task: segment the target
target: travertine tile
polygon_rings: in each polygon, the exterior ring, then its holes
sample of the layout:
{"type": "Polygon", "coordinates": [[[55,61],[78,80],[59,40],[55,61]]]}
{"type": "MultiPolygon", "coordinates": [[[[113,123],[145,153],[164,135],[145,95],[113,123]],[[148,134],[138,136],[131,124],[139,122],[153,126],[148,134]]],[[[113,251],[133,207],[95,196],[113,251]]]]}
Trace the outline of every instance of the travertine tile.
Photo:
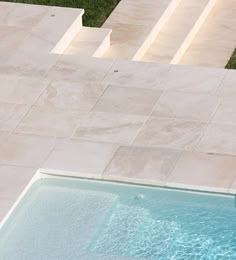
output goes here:
{"type": "Polygon", "coordinates": [[[112,160],[109,165],[106,169],[104,174],[104,178],[109,179],[125,179],[133,181],[141,180],[146,183],[164,184],[169,174],[173,168],[175,164],[177,159],[179,158],[180,152],[159,148],[135,147],[121,146],[112,160]]]}
{"type": "Polygon", "coordinates": [[[48,106],[33,106],[18,126],[14,132],[20,133],[51,136],[58,137],[70,137],[72,134],[77,124],[78,119],[80,113],[75,111],[56,108],[52,108],[48,106]]]}
{"type": "Polygon", "coordinates": [[[172,65],[171,69],[170,69],[168,77],[162,82],[163,86],[168,90],[172,90],[184,92],[198,93],[205,93],[216,94],[217,91],[227,71],[227,70],[222,69],[210,68],[198,67],[186,66],[182,66],[172,65]]]}
{"type": "Polygon", "coordinates": [[[106,88],[106,84],[102,83],[85,82],[81,82],[78,80],[77,82],[59,81],[53,81],[47,88],[41,96],[35,105],[41,105],[39,106],[45,105],[56,108],[84,111],[90,111],[95,104],[106,88]]]}
{"type": "Polygon", "coordinates": [[[49,78],[58,80],[79,81],[86,81],[93,82],[97,81],[101,82],[111,67],[113,60],[100,59],[96,58],[92,58],[86,57],[86,58],[75,55],[61,55],[59,60],[55,66],[51,69],[48,75],[49,78]]]}
{"type": "Polygon", "coordinates": [[[1,165],[0,166],[0,179],[1,177],[0,188],[1,192],[0,195],[0,200],[2,199],[1,198],[10,199],[14,199],[16,200],[17,198],[24,189],[36,172],[38,168],[29,168],[17,166],[1,165]]]}
{"type": "Polygon", "coordinates": [[[2,74],[1,76],[0,74],[0,102],[4,102],[20,104],[30,104],[28,105],[34,104],[34,103],[49,83],[49,81],[43,78],[36,78],[20,76],[10,75],[6,74],[2,74]]]}
{"type": "Polygon", "coordinates": [[[108,75],[106,76],[105,81],[111,84],[120,85],[123,87],[129,87],[146,88],[161,89],[165,88],[160,82],[167,77],[170,69],[170,64],[149,63],[145,62],[125,61],[119,60],[114,63],[108,75]]]}
{"type": "Polygon", "coordinates": [[[93,111],[100,112],[109,112],[129,114],[144,115],[149,115],[157,101],[160,96],[161,92],[157,90],[142,89],[132,88],[126,88],[120,87],[108,86],[108,87],[93,109],[93,111]]]}
{"type": "Polygon", "coordinates": [[[108,142],[123,144],[131,144],[141,128],[147,117],[143,116],[127,115],[122,114],[108,113],[99,112],[95,113],[93,112],[80,116],[76,130],[73,137],[76,138],[95,141],[108,142]]]}
{"type": "Polygon", "coordinates": [[[160,98],[157,103],[153,111],[152,115],[154,116],[167,117],[180,118],[205,122],[209,121],[212,117],[218,106],[220,101],[220,98],[213,96],[203,94],[174,92],[165,92],[160,98]]]}
{"type": "Polygon", "coordinates": [[[0,46],[0,64],[1,72],[3,68],[4,69],[6,62],[15,54],[16,54],[19,48],[24,41],[24,40],[27,36],[29,32],[27,30],[20,28],[12,26],[10,26],[0,25],[0,39],[1,37],[0,46]]]}
{"type": "MultiPolygon", "coordinates": [[[[3,69],[2,67],[2,72],[7,73],[14,73],[15,75],[35,77],[45,77],[45,76],[48,72],[56,63],[60,55],[56,54],[52,54],[40,51],[35,51],[35,46],[31,45],[30,44],[31,51],[27,48],[19,51],[15,54],[5,63],[3,69]]],[[[38,46],[38,49],[40,49],[40,46],[38,46]]]]}
{"type": "Polygon", "coordinates": [[[221,94],[224,96],[235,96],[236,94],[236,71],[234,70],[228,70],[228,71],[220,87],[219,92],[221,94]]]}
{"type": "Polygon", "coordinates": [[[16,165],[20,166],[31,167],[40,167],[47,157],[50,152],[54,146],[55,142],[54,138],[46,138],[37,136],[27,135],[14,134],[6,137],[1,138],[0,160],[0,164],[16,165]]]}
{"type": "Polygon", "coordinates": [[[112,158],[118,147],[117,145],[109,144],[97,143],[78,141],[72,140],[74,141],[62,141],[58,144],[57,144],[55,148],[43,166],[45,168],[56,170],[79,172],[83,173],[87,173],[88,175],[101,174],[109,162],[112,158]]]}
{"type": "Polygon", "coordinates": [[[16,200],[17,199],[12,199],[0,198],[0,222],[1,222],[11,208],[16,200]]]}
{"type": "Polygon", "coordinates": [[[212,120],[213,123],[228,124],[236,124],[236,96],[231,96],[233,97],[224,97],[221,102],[212,120]]]}
{"type": "Polygon", "coordinates": [[[137,137],[134,142],[136,144],[148,146],[155,146],[169,148],[185,150],[193,150],[195,147],[197,142],[203,133],[206,124],[202,123],[196,122],[179,119],[175,119],[155,117],[150,117],[137,137]]]}
{"type": "Polygon", "coordinates": [[[13,131],[15,128],[23,118],[30,108],[30,106],[29,105],[19,104],[4,103],[0,102],[0,130],[3,131],[13,131]]]}
{"type": "Polygon", "coordinates": [[[186,152],[180,159],[177,163],[172,173],[168,179],[167,184],[168,186],[206,190],[218,191],[223,192],[227,192],[236,174],[235,170],[236,164],[236,157],[232,156],[215,155],[211,155],[202,153],[190,153],[186,152]]]}
{"type": "Polygon", "coordinates": [[[235,177],[231,185],[230,186],[229,192],[233,194],[236,194],[236,177],[235,177]]]}
{"type": "Polygon", "coordinates": [[[197,147],[198,152],[199,151],[211,153],[228,154],[232,154],[236,155],[236,126],[234,125],[233,125],[211,124],[207,129],[204,134],[199,143],[197,147]]]}

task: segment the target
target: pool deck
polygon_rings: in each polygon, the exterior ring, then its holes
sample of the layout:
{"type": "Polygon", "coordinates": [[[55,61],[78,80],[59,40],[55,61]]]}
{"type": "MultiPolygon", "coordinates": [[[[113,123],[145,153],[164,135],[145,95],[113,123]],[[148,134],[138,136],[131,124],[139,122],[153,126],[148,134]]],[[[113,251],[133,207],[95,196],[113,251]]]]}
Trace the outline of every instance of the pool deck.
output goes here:
{"type": "MultiPolygon", "coordinates": [[[[222,69],[106,59],[49,53],[45,50],[36,49],[17,25],[9,25],[9,19],[5,19],[5,24],[1,20],[0,41],[0,140],[1,144],[0,155],[0,220],[2,219],[27,184],[39,168],[48,169],[74,175],[94,178],[190,189],[228,193],[236,193],[236,72],[222,69]],[[27,42],[31,48],[24,47],[27,42]]],[[[36,44],[46,45],[38,37],[34,38],[36,44]]],[[[81,14],[76,12],[74,19],[81,14]]],[[[33,36],[29,31],[27,37],[33,36]]]]}

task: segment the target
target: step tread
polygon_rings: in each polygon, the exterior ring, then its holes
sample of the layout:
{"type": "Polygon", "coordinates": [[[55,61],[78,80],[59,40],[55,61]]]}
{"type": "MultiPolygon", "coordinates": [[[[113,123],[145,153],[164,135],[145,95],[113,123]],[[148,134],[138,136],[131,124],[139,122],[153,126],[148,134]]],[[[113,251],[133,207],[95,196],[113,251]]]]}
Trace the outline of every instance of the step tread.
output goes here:
{"type": "Polygon", "coordinates": [[[86,55],[92,56],[100,46],[106,38],[110,35],[111,31],[110,29],[102,28],[82,27],[76,36],[68,47],[65,51],[64,54],[78,54],[88,56],[86,55]]]}
{"type": "Polygon", "coordinates": [[[142,60],[148,61],[152,61],[154,60],[169,63],[172,59],[187,36],[204,10],[209,1],[210,0],[198,0],[200,1],[192,0],[182,0],[169,20],[157,36],[155,40],[143,57],[142,60]]]}

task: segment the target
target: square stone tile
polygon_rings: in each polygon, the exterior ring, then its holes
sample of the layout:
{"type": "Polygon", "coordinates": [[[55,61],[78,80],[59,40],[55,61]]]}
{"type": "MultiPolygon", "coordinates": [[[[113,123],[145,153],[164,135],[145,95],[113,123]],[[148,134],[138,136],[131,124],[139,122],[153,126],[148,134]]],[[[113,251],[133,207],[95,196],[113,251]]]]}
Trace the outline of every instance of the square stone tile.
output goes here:
{"type": "Polygon", "coordinates": [[[0,102],[4,102],[20,104],[30,104],[28,105],[34,104],[37,99],[49,83],[49,81],[43,78],[34,78],[30,77],[18,76],[6,74],[2,74],[1,76],[0,74],[0,102]]]}
{"type": "Polygon", "coordinates": [[[167,182],[167,186],[195,189],[214,191],[223,192],[227,192],[236,174],[235,170],[236,164],[236,157],[232,156],[214,155],[207,154],[201,153],[189,153],[187,152],[182,155],[180,159],[177,163],[167,182]]]}
{"type": "Polygon", "coordinates": [[[10,165],[30,167],[36,167],[36,168],[40,167],[47,158],[50,152],[53,148],[55,143],[55,138],[49,138],[36,136],[28,135],[13,134],[6,137],[0,137],[1,144],[0,155],[0,164],[5,164],[10,165]]]}
{"type": "Polygon", "coordinates": [[[194,93],[188,93],[174,92],[168,91],[163,94],[158,101],[153,111],[152,115],[155,116],[166,117],[179,118],[199,121],[203,122],[207,122],[211,119],[219,104],[220,100],[218,97],[209,95],[194,93]]]}
{"type": "Polygon", "coordinates": [[[203,93],[216,94],[219,87],[224,77],[227,72],[227,70],[222,69],[210,68],[198,67],[178,65],[172,65],[168,76],[162,83],[166,90],[172,90],[184,92],[199,93],[203,93]]]}
{"type": "Polygon", "coordinates": [[[157,90],[142,89],[132,88],[126,88],[120,87],[108,86],[108,87],[93,109],[93,111],[98,112],[106,112],[121,113],[128,114],[145,115],[149,115],[152,111],[153,108],[160,96],[161,92],[157,90]]]}
{"type": "Polygon", "coordinates": [[[56,54],[52,54],[45,52],[38,50],[40,51],[35,51],[35,47],[31,43],[30,48],[32,49],[24,48],[20,50],[15,54],[5,63],[3,68],[1,68],[4,73],[14,73],[15,75],[35,77],[39,77],[41,78],[46,76],[48,72],[56,63],[60,55],[56,54]]]}
{"type": "Polygon", "coordinates": [[[7,199],[14,199],[16,200],[21,193],[35,174],[37,170],[37,168],[29,168],[17,166],[0,165],[0,176],[1,180],[0,185],[0,200],[4,198],[7,199]]]}
{"type": "Polygon", "coordinates": [[[77,124],[80,113],[75,111],[63,109],[48,107],[50,106],[33,106],[31,109],[20,123],[14,132],[28,134],[42,135],[58,137],[70,137],[75,129],[77,124]]]}
{"type": "Polygon", "coordinates": [[[102,173],[105,168],[114,155],[114,154],[118,148],[118,145],[100,143],[82,142],[73,140],[71,141],[62,141],[58,143],[46,162],[44,163],[43,167],[48,169],[65,171],[69,171],[83,173],[90,175],[98,174],[98,175],[102,173]]]}
{"type": "Polygon", "coordinates": [[[59,81],[53,81],[51,83],[40,97],[36,104],[40,106],[49,106],[53,108],[58,108],[74,110],[83,111],[90,111],[95,104],[106,88],[106,84],[102,83],[85,82],[59,81]]]}
{"type": "Polygon", "coordinates": [[[219,92],[221,94],[224,96],[236,96],[236,71],[234,70],[228,70],[228,71],[220,87],[219,92]]]}
{"type": "Polygon", "coordinates": [[[236,177],[235,177],[230,187],[229,192],[229,193],[236,194],[236,177]]]}
{"type": "Polygon", "coordinates": [[[138,145],[151,146],[155,146],[175,149],[188,150],[193,150],[204,131],[206,126],[204,123],[183,120],[181,119],[175,119],[155,117],[150,117],[139,134],[135,139],[134,143],[138,145]]]}
{"type": "Polygon", "coordinates": [[[128,180],[134,182],[141,180],[147,183],[164,184],[169,174],[172,170],[176,162],[180,155],[180,152],[177,151],[159,148],[135,147],[121,146],[105,171],[104,176],[105,179],[128,180]]]}
{"type": "Polygon", "coordinates": [[[236,96],[233,96],[229,97],[224,97],[221,102],[212,120],[213,123],[228,124],[236,124],[236,96]]]}
{"type": "Polygon", "coordinates": [[[85,81],[93,82],[97,81],[101,82],[109,71],[112,65],[113,60],[86,57],[81,57],[77,55],[61,55],[59,60],[56,65],[52,68],[48,74],[48,77],[52,79],[70,81],[74,81],[78,82],[85,81]]]}
{"type": "Polygon", "coordinates": [[[92,113],[85,114],[82,116],[80,116],[76,130],[72,138],[77,138],[82,139],[96,141],[116,143],[123,144],[131,144],[134,140],[141,128],[147,117],[143,116],[129,115],[110,113],[97,112],[97,113],[92,112],[92,113]]]}
{"type": "Polygon", "coordinates": [[[228,154],[232,154],[236,155],[236,126],[234,125],[212,124],[207,128],[207,129],[201,139],[197,147],[197,151],[207,152],[209,153],[228,154]]]}
{"type": "Polygon", "coordinates": [[[29,105],[19,104],[4,103],[0,102],[0,130],[3,131],[13,131],[19,123],[23,118],[28,111],[29,111],[30,107],[29,105]]]}
{"type": "Polygon", "coordinates": [[[165,88],[161,85],[161,81],[167,77],[170,69],[170,64],[165,64],[146,62],[139,62],[131,61],[133,62],[122,60],[118,60],[113,64],[112,68],[107,76],[106,75],[105,81],[110,84],[120,85],[123,87],[133,87],[149,89],[161,89],[165,88]]]}
{"type": "Polygon", "coordinates": [[[13,199],[0,198],[0,223],[7,214],[13,205],[16,200],[16,199],[11,198],[13,199]]]}

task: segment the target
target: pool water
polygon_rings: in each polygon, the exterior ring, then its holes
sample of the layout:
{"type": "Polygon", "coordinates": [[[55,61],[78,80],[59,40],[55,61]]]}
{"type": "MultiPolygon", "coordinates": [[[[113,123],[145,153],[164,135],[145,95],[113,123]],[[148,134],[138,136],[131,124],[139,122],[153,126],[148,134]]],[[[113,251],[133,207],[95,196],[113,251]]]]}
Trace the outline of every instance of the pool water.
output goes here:
{"type": "Polygon", "coordinates": [[[44,178],[32,185],[0,231],[0,259],[9,260],[14,259],[44,259],[115,260],[148,259],[152,260],[185,259],[236,259],[236,217],[235,198],[231,196],[220,196],[161,189],[134,185],[130,185],[62,178],[44,178]]]}

